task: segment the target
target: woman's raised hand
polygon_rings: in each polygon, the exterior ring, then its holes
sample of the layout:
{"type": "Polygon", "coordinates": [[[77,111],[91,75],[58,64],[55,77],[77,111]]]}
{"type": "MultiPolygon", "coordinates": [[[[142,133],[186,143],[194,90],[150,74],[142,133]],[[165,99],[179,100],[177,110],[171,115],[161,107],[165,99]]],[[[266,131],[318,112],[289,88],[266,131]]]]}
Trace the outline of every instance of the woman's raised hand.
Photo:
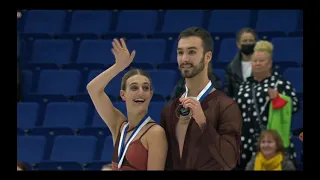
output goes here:
{"type": "Polygon", "coordinates": [[[113,40],[112,44],[113,48],[111,50],[113,54],[115,57],[115,64],[119,67],[123,69],[127,68],[130,65],[134,58],[137,51],[133,50],[130,55],[128,48],[127,50],[127,48],[126,44],[123,38],[120,38],[120,42],[116,39],[113,40]]]}

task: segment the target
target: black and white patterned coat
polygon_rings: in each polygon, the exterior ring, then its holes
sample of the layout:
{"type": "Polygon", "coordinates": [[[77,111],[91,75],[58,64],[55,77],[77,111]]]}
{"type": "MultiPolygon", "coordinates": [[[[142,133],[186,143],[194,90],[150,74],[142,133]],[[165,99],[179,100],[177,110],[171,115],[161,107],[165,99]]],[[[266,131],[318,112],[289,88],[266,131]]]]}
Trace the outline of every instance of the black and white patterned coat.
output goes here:
{"type": "MultiPolygon", "coordinates": [[[[243,125],[241,141],[242,141],[240,167],[244,168],[253,155],[255,155],[257,138],[261,131],[261,127],[266,127],[267,125],[269,108],[270,100],[268,90],[269,88],[273,88],[282,94],[291,97],[293,106],[293,113],[297,112],[299,108],[298,98],[297,98],[295,89],[292,87],[290,82],[286,80],[275,71],[271,76],[259,82],[250,77],[244,82],[240,85],[238,93],[235,99],[239,106],[242,112],[243,121],[243,125]],[[252,88],[254,88],[254,92],[257,106],[260,116],[262,126],[259,126],[258,115],[254,101],[253,93],[252,88]]],[[[295,160],[296,155],[293,143],[291,143],[289,150],[290,155],[290,159],[295,160]]]]}

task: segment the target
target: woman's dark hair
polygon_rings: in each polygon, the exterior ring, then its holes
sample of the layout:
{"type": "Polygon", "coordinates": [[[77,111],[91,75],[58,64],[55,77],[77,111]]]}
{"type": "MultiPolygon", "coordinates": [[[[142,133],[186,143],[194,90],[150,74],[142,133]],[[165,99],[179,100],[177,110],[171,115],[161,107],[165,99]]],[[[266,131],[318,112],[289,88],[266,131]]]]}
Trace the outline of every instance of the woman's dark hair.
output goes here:
{"type": "Polygon", "coordinates": [[[247,28],[243,28],[238,31],[236,35],[236,39],[238,43],[239,42],[241,38],[242,34],[247,33],[251,33],[254,37],[257,42],[257,34],[253,29],[246,27],[247,28]]]}
{"type": "Polygon", "coordinates": [[[129,78],[135,75],[140,75],[144,76],[148,78],[150,82],[150,87],[151,91],[153,89],[152,86],[152,81],[149,75],[144,70],[138,69],[133,69],[129,70],[122,78],[121,85],[121,90],[126,90],[126,83],[129,78]]]}

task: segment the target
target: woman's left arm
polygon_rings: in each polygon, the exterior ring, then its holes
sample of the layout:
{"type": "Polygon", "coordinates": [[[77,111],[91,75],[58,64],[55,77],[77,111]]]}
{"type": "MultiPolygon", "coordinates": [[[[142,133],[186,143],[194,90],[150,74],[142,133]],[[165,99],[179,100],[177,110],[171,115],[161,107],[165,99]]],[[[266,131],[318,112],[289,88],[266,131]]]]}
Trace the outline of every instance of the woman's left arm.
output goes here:
{"type": "Polygon", "coordinates": [[[148,159],[147,170],[159,170],[163,171],[165,169],[165,165],[167,156],[168,146],[166,135],[164,129],[160,126],[156,125],[151,128],[148,132],[147,140],[148,144],[148,159]]]}

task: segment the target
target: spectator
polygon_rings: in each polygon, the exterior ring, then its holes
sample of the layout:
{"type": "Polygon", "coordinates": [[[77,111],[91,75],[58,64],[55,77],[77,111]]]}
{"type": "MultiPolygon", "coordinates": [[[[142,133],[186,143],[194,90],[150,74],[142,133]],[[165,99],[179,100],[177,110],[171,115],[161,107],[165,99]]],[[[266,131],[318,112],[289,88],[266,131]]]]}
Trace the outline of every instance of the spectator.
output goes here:
{"type": "Polygon", "coordinates": [[[251,65],[251,56],[253,52],[254,46],[257,40],[257,35],[253,29],[249,28],[243,28],[237,33],[236,38],[236,43],[239,50],[234,58],[228,65],[226,69],[226,78],[225,91],[228,96],[234,98],[237,92],[238,92],[239,86],[242,82],[247,80],[246,79],[252,74],[251,65]]]}
{"type": "MultiPolygon", "coordinates": [[[[222,90],[222,85],[220,79],[212,70],[211,62],[210,61],[208,68],[208,76],[211,81],[212,81],[214,87],[219,90],[222,90]]],[[[179,97],[185,92],[185,79],[183,78],[181,78],[178,82],[174,89],[172,93],[171,98],[172,99],[179,97]]]]}
{"type": "Polygon", "coordinates": [[[17,171],[27,171],[28,169],[27,165],[21,162],[17,161],[17,171]]]}
{"type": "Polygon", "coordinates": [[[295,170],[295,166],[294,165],[289,158],[287,153],[284,151],[284,147],[283,142],[279,134],[276,130],[266,130],[261,133],[258,141],[257,150],[257,155],[252,157],[250,161],[248,163],[246,167],[246,170],[262,171],[278,171],[295,170]]]}
{"type": "Polygon", "coordinates": [[[101,170],[104,171],[112,171],[112,164],[110,163],[111,164],[104,165],[101,170]]]}
{"type": "MultiPolygon", "coordinates": [[[[243,82],[240,86],[236,99],[242,112],[243,123],[242,134],[242,151],[240,164],[240,168],[244,169],[245,166],[255,152],[255,144],[261,131],[265,130],[269,122],[275,122],[273,121],[269,121],[269,118],[270,102],[273,109],[278,108],[284,108],[286,104],[284,103],[279,105],[277,102],[283,102],[287,101],[282,99],[283,95],[290,97],[292,104],[292,110],[290,106],[290,112],[294,113],[298,111],[299,105],[295,90],[292,86],[290,82],[286,80],[276,72],[272,72],[272,63],[273,45],[267,41],[258,41],[255,47],[252,59],[252,69],[253,77],[249,77],[246,82],[243,82]]],[[[290,144],[290,137],[285,139],[289,147],[290,159],[294,160],[296,156],[293,143],[290,144]]],[[[292,119],[289,115],[290,120],[292,119]]]]}

